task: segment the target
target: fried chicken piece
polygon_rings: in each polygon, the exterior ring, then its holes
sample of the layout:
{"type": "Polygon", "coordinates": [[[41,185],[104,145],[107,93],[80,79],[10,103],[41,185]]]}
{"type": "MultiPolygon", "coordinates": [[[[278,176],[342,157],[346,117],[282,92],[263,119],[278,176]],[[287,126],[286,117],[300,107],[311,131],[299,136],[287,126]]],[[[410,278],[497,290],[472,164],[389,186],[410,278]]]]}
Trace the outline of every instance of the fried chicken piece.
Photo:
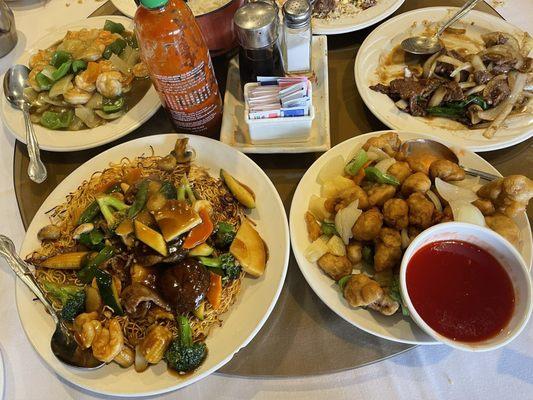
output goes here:
{"type": "Polygon", "coordinates": [[[430,166],[429,171],[430,175],[433,180],[438,177],[443,180],[447,182],[454,181],[459,181],[464,180],[465,176],[464,170],[457,164],[451,161],[443,159],[439,159],[432,162],[430,166]]]}
{"type": "Polygon", "coordinates": [[[396,193],[396,189],[393,185],[383,184],[378,184],[372,186],[368,191],[368,201],[370,206],[383,206],[386,201],[394,197],[396,193]]]}
{"type": "Polygon", "coordinates": [[[493,215],[496,211],[494,206],[491,201],[492,200],[484,199],[478,199],[471,203],[480,210],[484,216],[486,216],[493,215]]]}
{"type": "Polygon", "coordinates": [[[338,198],[327,198],[324,203],[324,206],[327,211],[332,214],[335,214],[336,211],[335,210],[339,200],[338,198]]]}
{"type": "Polygon", "coordinates": [[[363,145],[363,149],[367,150],[371,147],[375,147],[381,149],[387,154],[392,157],[400,149],[401,142],[396,132],[388,132],[377,137],[373,137],[367,140],[367,142],[363,145]]]}
{"type": "Polygon", "coordinates": [[[393,229],[384,226],[381,230],[376,242],[374,258],[374,269],[378,272],[388,269],[391,269],[398,265],[402,258],[401,241],[401,237],[399,232],[393,229]]]}
{"type": "Polygon", "coordinates": [[[362,213],[352,228],[352,232],[356,240],[365,241],[369,241],[375,239],[378,235],[382,226],[383,222],[383,217],[379,210],[375,207],[374,207],[362,213]]]}
{"type": "Polygon", "coordinates": [[[413,193],[416,192],[424,193],[428,191],[431,187],[431,181],[428,176],[421,172],[416,172],[408,177],[403,183],[401,187],[401,191],[404,196],[408,196],[413,193]]]}
{"type": "Polygon", "coordinates": [[[347,188],[343,190],[339,193],[335,207],[335,211],[339,211],[341,209],[346,207],[350,204],[357,199],[359,199],[358,208],[363,210],[369,208],[369,199],[367,193],[358,185],[353,187],[347,188]]]}
{"type": "Polygon", "coordinates": [[[313,242],[318,239],[321,235],[322,234],[320,225],[316,220],[314,216],[308,210],[305,214],[305,220],[310,241],[313,242]]]}
{"type": "Polygon", "coordinates": [[[489,228],[501,235],[517,248],[519,247],[520,243],[520,233],[519,229],[514,220],[510,218],[503,214],[497,213],[496,214],[484,217],[489,228]]]}
{"type": "Polygon", "coordinates": [[[347,256],[348,258],[352,263],[354,265],[358,264],[362,259],[362,251],[363,245],[359,242],[350,242],[346,247],[347,256]]]}
{"type": "Polygon", "coordinates": [[[336,256],[330,253],[326,253],[326,254],[319,258],[317,262],[318,266],[329,276],[336,281],[337,281],[343,277],[349,275],[352,271],[353,267],[349,259],[345,256],[336,256]]]}
{"type": "Polygon", "coordinates": [[[401,229],[406,228],[409,224],[409,216],[408,218],[409,209],[408,205],[406,201],[398,198],[394,198],[386,201],[383,207],[383,215],[385,223],[389,226],[396,229],[401,229]]]}
{"type": "Polygon", "coordinates": [[[491,200],[496,210],[497,211],[511,218],[524,211],[529,201],[533,195],[533,181],[522,175],[511,175],[504,178],[500,178],[484,185],[478,190],[477,195],[483,199],[487,199],[491,200]]]}
{"type": "Polygon", "coordinates": [[[409,219],[410,225],[413,225],[423,229],[430,227],[432,223],[432,217],[435,207],[433,203],[425,197],[425,195],[419,192],[414,192],[416,193],[411,194],[407,200],[409,208],[409,219]]]}
{"type": "Polygon", "coordinates": [[[392,315],[398,310],[399,304],[393,301],[385,292],[376,281],[363,274],[357,274],[351,276],[346,283],[343,294],[348,303],[353,307],[368,307],[377,311],[385,315],[392,315]]]}
{"type": "Polygon", "coordinates": [[[397,161],[397,162],[390,166],[388,170],[387,169],[387,173],[397,178],[400,183],[401,184],[410,176],[412,172],[410,167],[408,163],[403,161],[397,161]]]}
{"type": "Polygon", "coordinates": [[[409,226],[407,229],[408,235],[411,241],[423,231],[421,228],[413,226],[409,226]]]}

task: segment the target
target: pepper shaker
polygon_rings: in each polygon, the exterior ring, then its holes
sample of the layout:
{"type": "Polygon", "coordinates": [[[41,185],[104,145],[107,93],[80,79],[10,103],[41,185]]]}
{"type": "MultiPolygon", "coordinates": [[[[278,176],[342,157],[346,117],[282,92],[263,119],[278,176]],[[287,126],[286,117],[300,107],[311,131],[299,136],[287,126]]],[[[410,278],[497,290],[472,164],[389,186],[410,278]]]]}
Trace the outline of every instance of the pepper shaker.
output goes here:
{"type": "Polygon", "coordinates": [[[2,57],[10,52],[14,48],[17,43],[17,33],[15,25],[15,20],[14,15],[12,11],[7,5],[4,0],[0,0],[0,57],[2,57]]]}
{"type": "Polygon", "coordinates": [[[284,3],[282,10],[284,18],[284,22],[282,42],[282,47],[284,68],[286,73],[307,73],[311,71],[311,54],[312,48],[311,44],[312,38],[311,23],[312,7],[308,0],[289,0],[284,3]]]}
{"type": "Polygon", "coordinates": [[[235,31],[240,45],[239,56],[239,64],[241,83],[242,87],[247,83],[257,81],[257,76],[283,76],[283,70],[280,51],[278,44],[278,35],[279,23],[278,10],[268,2],[258,1],[245,4],[236,11],[234,18],[235,31]]]}

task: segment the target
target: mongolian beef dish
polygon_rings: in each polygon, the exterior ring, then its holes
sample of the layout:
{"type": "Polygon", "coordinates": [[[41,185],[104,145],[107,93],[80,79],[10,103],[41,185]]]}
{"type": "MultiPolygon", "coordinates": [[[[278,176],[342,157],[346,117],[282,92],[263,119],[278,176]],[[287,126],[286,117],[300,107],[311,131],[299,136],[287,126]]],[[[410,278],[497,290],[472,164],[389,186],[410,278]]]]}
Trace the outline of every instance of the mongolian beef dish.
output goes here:
{"type": "Polygon", "coordinates": [[[520,246],[519,229],[513,218],[523,212],[533,194],[533,181],[522,175],[509,176],[481,185],[478,178],[469,178],[459,165],[428,153],[406,156],[397,133],[390,132],[379,136],[372,137],[345,159],[340,155],[330,160],[321,170],[318,179],[322,186],[320,196],[312,195],[305,217],[310,243],[305,254],[309,261],[317,264],[322,271],[337,283],[347,303],[353,307],[366,307],[387,316],[395,314],[400,308],[408,316],[407,308],[403,307],[399,289],[398,275],[403,253],[413,239],[424,230],[436,224],[449,221],[467,222],[491,228],[516,246],[520,246]]]}
{"type": "Polygon", "coordinates": [[[135,36],[132,31],[127,31],[122,24],[107,20],[103,29],[82,29],[78,31],[68,31],[63,39],[47,49],[40,50],[31,56],[29,62],[29,86],[24,93],[31,105],[30,113],[32,122],[39,124],[46,128],[54,130],[78,130],[96,127],[121,117],[142,98],[150,86],[147,70],[140,59],[135,36]]]}
{"type": "Polygon", "coordinates": [[[378,0],[315,0],[313,7],[313,17],[334,19],[346,16],[351,16],[376,5],[378,0]]]}
{"type": "MultiPolygon", "coordinates": [[[[528,56],[533,47],[533,39],[527,34],[520,43],[514,36],[501,32],[491,32],[481,36],[484,43],[480,51],[473,52],[461,47],[444,49],[426,59],[416,56],[409,58],[405,55],[405,65],[402,77],[370,86],[372,90],[386,94],[394,101],[398,109],[417,117],[441,117],[456,120],[472,129],[484,129],[483,135],[487,138],[492,138],[505,122],[512,119],[524,121],[527,125],[532,123],[533,69],[532,59],[528,56]]],[[[455,34],[464,34],[464,30],[452,29],[455,34]]]]}
{"type": "Polygon", "coordinates": [[[194,151],[187,149],[187,139],[178,139],[174,151],[166,156],[142,156],[132,160],[124,159],[101,172],[95,173],[61,204],[50,211],[51,224],[42,228],[37,235],[43,245],[27,257],[27,261],[34,265],[37,279],[74,333],[80,349],[90,349],[95,358],[106,363],[115,362],[124,367],[134,366],[138,372],[164,359],[170,369],[183,373],[195,370],[207,356],[205,340],[213,326],[221,324],[220,315],[227,311],[235,300],[246,273],[256,278],[263,274],[267,259],[267,249],[253,222],[245,216],[245,210],[255,207],[255,196],[252,190],[222,169],[219,178],[212,177],[206,169],[193,163],[194,151]]]}

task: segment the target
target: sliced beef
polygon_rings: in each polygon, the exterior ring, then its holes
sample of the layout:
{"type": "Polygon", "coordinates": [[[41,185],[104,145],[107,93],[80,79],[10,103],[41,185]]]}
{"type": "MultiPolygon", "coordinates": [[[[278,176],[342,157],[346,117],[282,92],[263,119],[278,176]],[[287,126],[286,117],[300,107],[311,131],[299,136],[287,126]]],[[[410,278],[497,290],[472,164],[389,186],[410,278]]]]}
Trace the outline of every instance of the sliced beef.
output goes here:
{"type": "Polygon", "coordinates": [[[411,78],[403,78],[401,79],[396,79],[390,82],[389,87],[390,94],[395,94],[402,99],[407,100],[414,96],[421,95],[424,89],[424,83],[411,78]]]}
{"type": "Polygon", "coordinates": [[[516,61],[509,61],[511,62],[500,63],[502,64],[497,64],[493,66],[492,71],[495,75],[506,74],[513,70],[514,66],[516,63],[516,61]]]}
{"type": "Polygon", "coordinates": [[[509,96],[511,91],[508,84],[506,79],[498,79],[494,78],[493,80],[489,82],[483,92],[483,96],[486,101],[494,106],[499,104],[509,96]]]}
{"type": "Polygon", "coordinates": [[[363,0],[361,4],[362,9],[366,9],[371,7],[377,4],[377,0],[363,0]]]}
{"type": "Polygon", "coordinates": [[[438,61],[435,67],[434,73],[439,76],[447,78],[449,78],[451,73],[454,71],[455,67],[451,64],[438,61]]]}
{"type": "Polygon", "coordinates": [[[453,81],[448,81],[442,84],[442,86],[446,88],[446,93],[443,99],[443,102],[460,101],[464,99],[464,95],[461,88],[457,82],[453,81]]]}
{"type": "Polygon", "coordinates": [[[491,78],[492,80],[492,75],[489,71],[485,70],[486,71],[475,71],[474,74],[474,79],[477,84],[482,85],[480,84],[485,84],[490,81],[491,78]]]}
{"type": "Polygon", "coordinates": [[[410,114],[414,116],[425,116],[428,103],[428,99],[420,96],[414,96],[409,99],[409,106],[410,114]]]}
{"type": "Polygon", "coordinates": [[[388,95],[390,94],[389,86],[388,86],[380,83],[375,85],[368,87],[372,90],[388,95]]]}

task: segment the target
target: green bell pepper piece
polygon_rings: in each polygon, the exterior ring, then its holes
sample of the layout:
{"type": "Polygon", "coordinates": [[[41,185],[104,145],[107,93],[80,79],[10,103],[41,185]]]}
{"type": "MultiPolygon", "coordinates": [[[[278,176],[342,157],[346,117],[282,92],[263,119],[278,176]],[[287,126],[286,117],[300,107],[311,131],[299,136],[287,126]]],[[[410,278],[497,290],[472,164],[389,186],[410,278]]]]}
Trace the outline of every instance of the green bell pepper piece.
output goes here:
{"type": "Polygon", "coordinates": [[[39,72],[36,76],[36,81],[38,85],[41,90],[50,90],[53,84],[53,81],[47,77],[41,72],[39,72]]]}
{"type": "Polygon", "coordinates": [[[400,183],[397,178],[389,174],[381,172],[380,170],[375,167],[366,167],[365,170],[365,176],[368,180],[376,182],[382,184],[387,184],[389,185],[398,186],[400,183]]]}
{"type": "Polygon", "coordinates": [[[41,116],[40,124],[45,127],[49,129],[56,130],[69,127],[74,117],[74,112],[71,110],[63,112],[59,112],[45,111],[41,116]]]}
{"type": "Polygon", "coordinates": [[[349,175],[355,176],[358,172],[368,160],[368,157],[366,151],[362,149],[360,149],[356,154],[352,160],[345,166],[345,172],[349,175]]]}
{"type": "Polygon", "coordinates": [[[57,81],[67,75],[67,74],[70,70],[72,65],[72,61],[66,61],[58,67],[58,69],[52,73],[52,77],[53,81],[57,81]]]}
{"type": "Polygon", "coordinates": [[[177,199],[177,192],[176,188],[172,182],[168,181],[164,181],[159,191],[164,195],[166,199],[177,199]]]}
{"type": "Polygon", "coordinates": [[[121,34],[125,31],[125,28],[123,24],[114,22],[110,20],[106,20],[103,29],[112,33],[116,33],[121,34]]]}
{"type": "Polygon", "coordinates": [[[65,51],[60,50],[55,52],[54,53],[50,62],[50,65],[55,66],[53,67],[58,68],[65,63],[72,60],[72,58],[71,54],[65,51]]]}
{"type": "Polygon", "coordinates": [[[350,278],[353,275],[346,275],[337,281],[337,283],[342,293],[344,290],[344,288],[347,282],[350,278]]]}
{"type": "Polygon", "coordinates": [[[323,222],[321,225],[321,230],[323,234],[328,236],[337,235],[338,233],[337,231],[334,223],[323,222]]]}
{"type": "Polygon", "coordinates": [[[372,266],[374,263],[374,253],[372,248],[368,246],[363,246],[362,253],[362,258],[365,263],[372,266]]]}
{"type": "Polygon", "coordinates": [[[123,52],[127,45],[126,41],[123,39],[116,39],[115,41],[105,47],[102,57],[103,56],[104,59],[108,59],[110,58],[112,54],[120,55],[123,52]]]}
{"type": "Polygon", "coordinates": [[[114,99],[112,99],[104,98],[103,102],[102,109],[105,113],[113,113],[121,110],[124,106],[125,102],[123,97],[118,97],[114,99]]]}
{"type": "Polygon", "coordinates": [[[88,65],[86,61],[82,60],[76,60],[72,62],[72,71],[75,73],[77,73],[81,71],[86,70],[87,66],[88,65]]]}

